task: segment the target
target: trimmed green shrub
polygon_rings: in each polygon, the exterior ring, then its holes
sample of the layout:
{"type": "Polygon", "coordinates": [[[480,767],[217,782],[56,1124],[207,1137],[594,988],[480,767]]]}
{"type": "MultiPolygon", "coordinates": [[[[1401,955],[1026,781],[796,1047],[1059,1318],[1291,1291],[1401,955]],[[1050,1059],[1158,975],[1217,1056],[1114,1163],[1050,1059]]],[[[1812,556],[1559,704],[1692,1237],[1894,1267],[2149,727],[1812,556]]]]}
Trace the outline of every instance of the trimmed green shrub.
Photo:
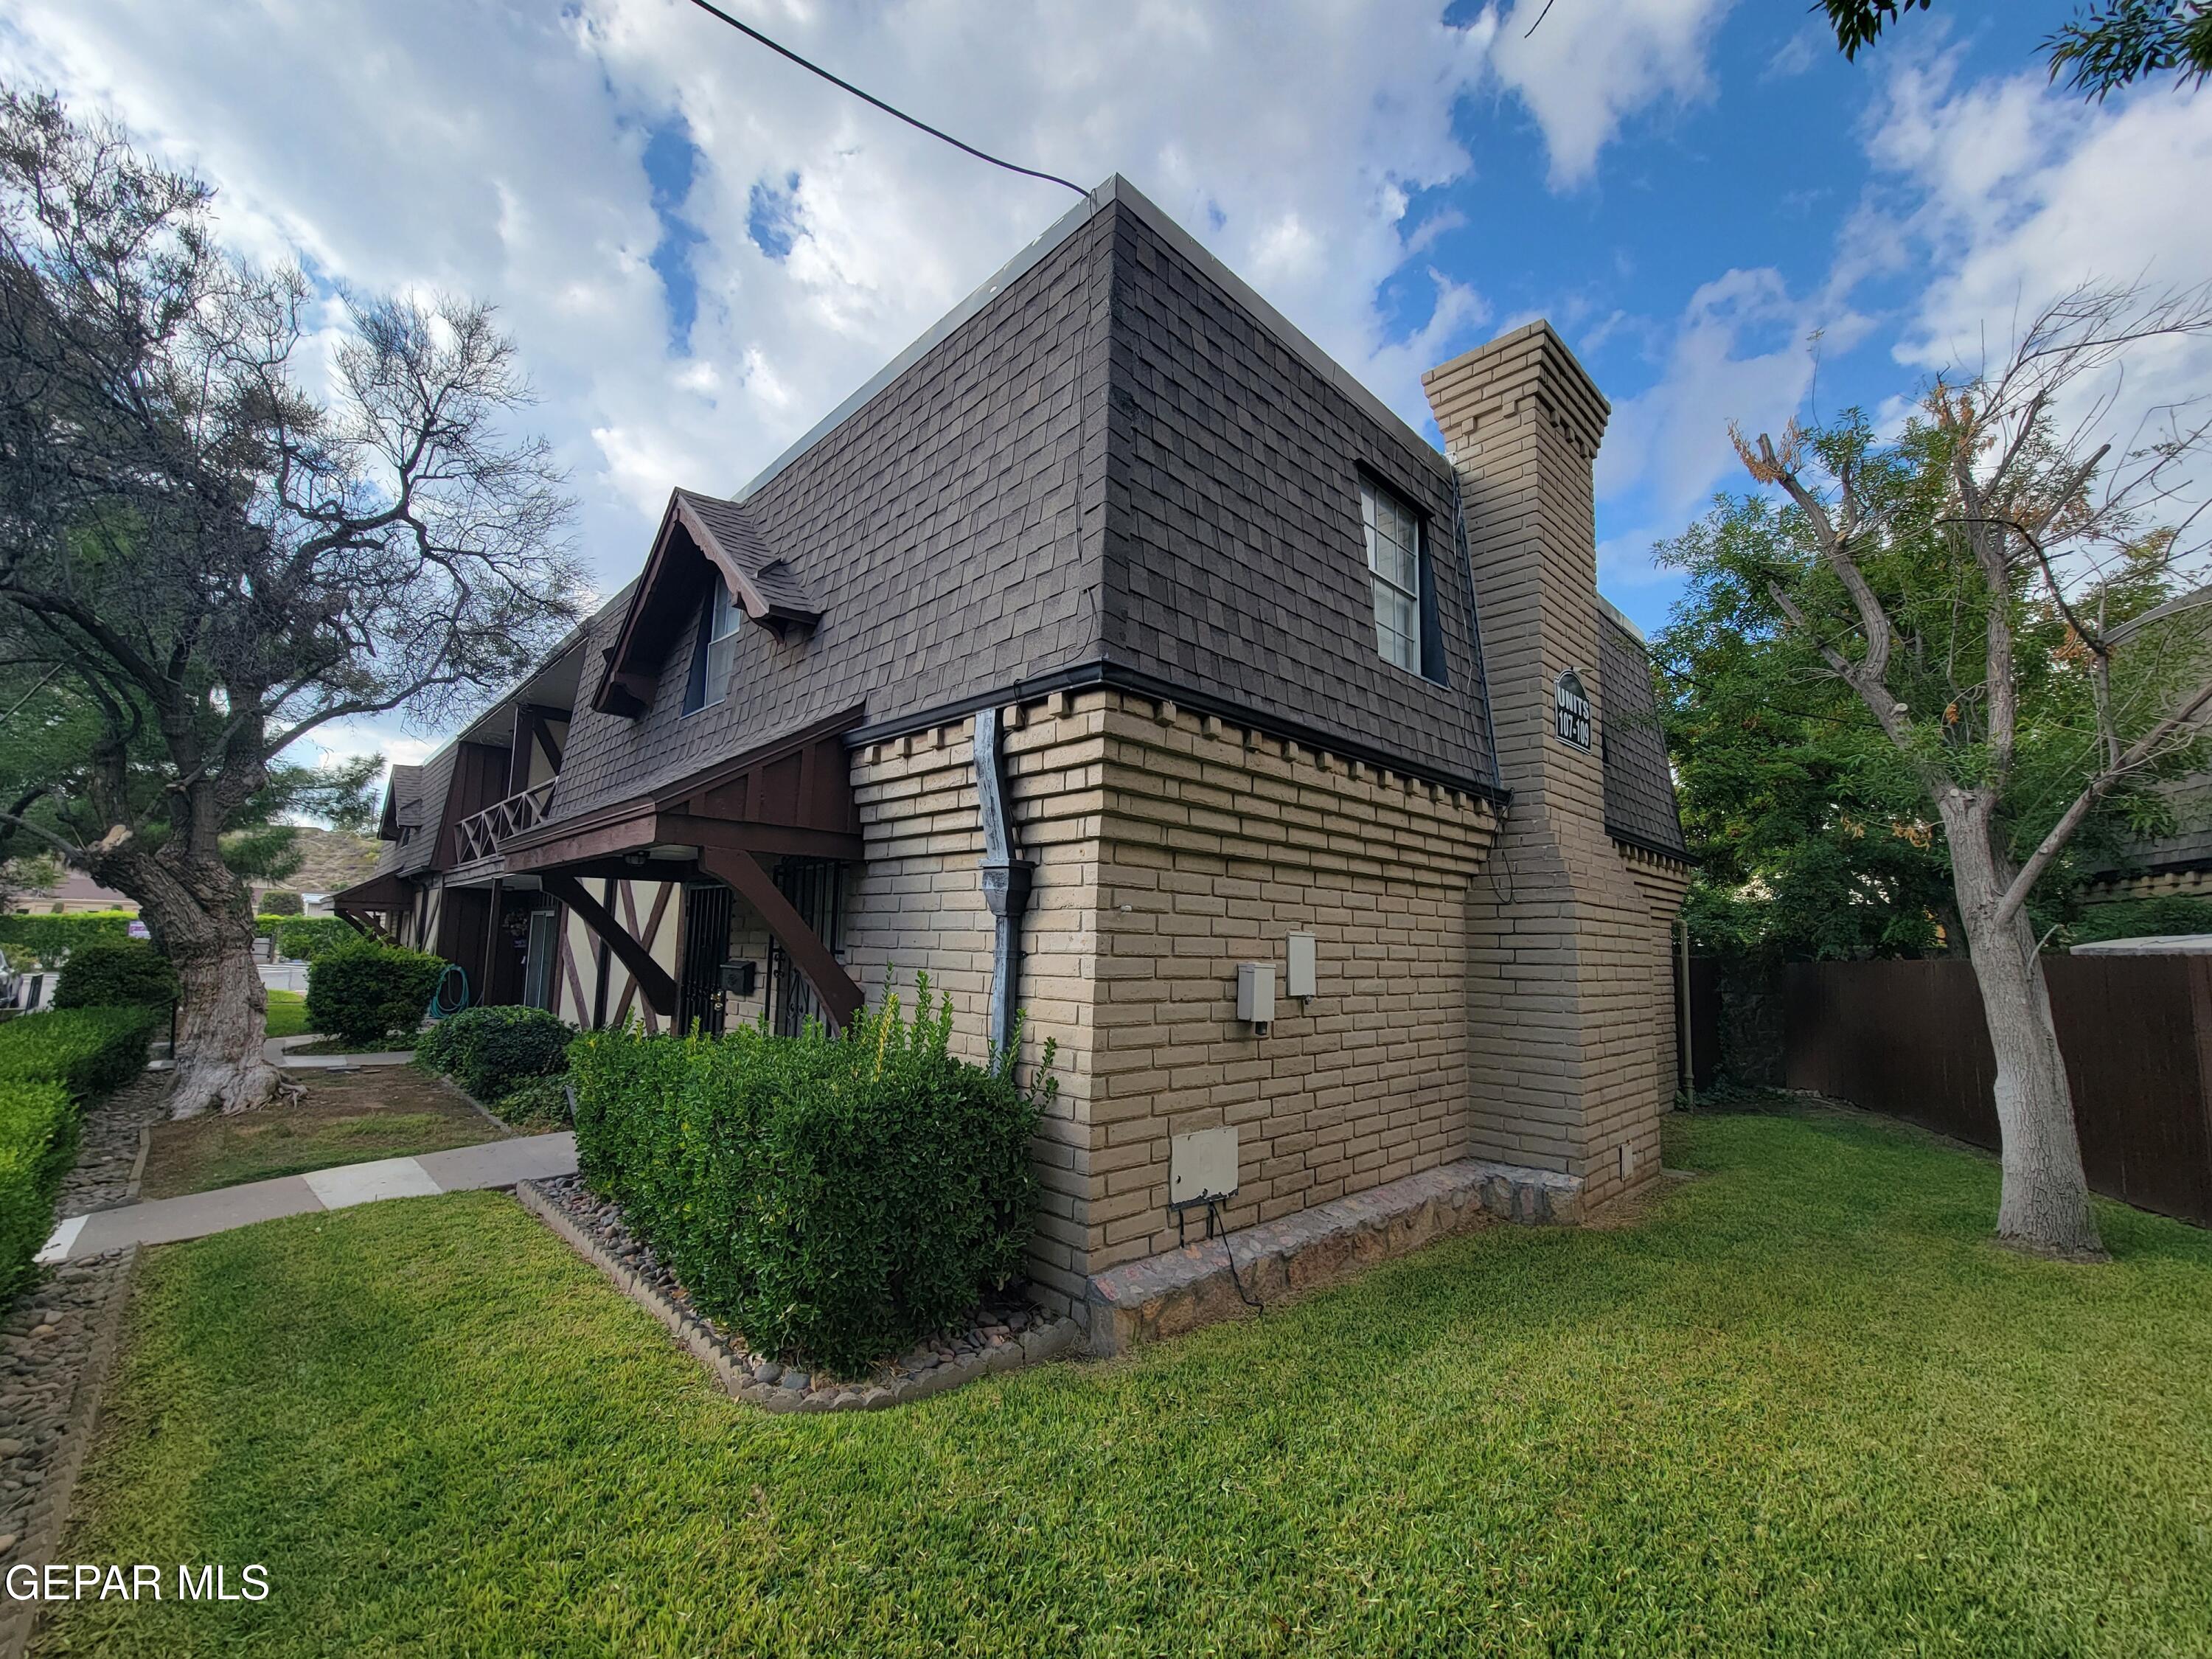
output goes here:
{"type": "Polygon", "coordinates": [[[570,1127],[571,1118],[568,1101],[568,1078],[564,1074],[531,1079],[507,1090],[489,1105],[502,1121],[515,1127],[548,1132],[570,1127]]]}
{"type": "Polygon", "coordinates": [[[144,1069],[149,1043],[162,1018],[146,1006],[71,1009],[25,1016],[0,1024],[0,1083],[57,1081],[79,1098],[115,1088],[144,1069]]]}
{"type": "Polygon", "coordinates": [[[519,1086],[566,1073],[568,1050],[576,1031],[547,1011],[520,1006],[481,1006],[467,1009],[435,1024],[416,1045],[416,1063],[426,1069],[453,1077],[463,1089],[489,1104],[495,1104],[519,1086]]]}
{"type": "Polygon", "coordinates": [[[1036,1196],[1028,1143],[1054,1087],[1048,1045],[1040,1088],[1018,1085],[1009,1058],[986,1068],[950,1056],[951,1001],[933,1009],[925,979],[916,1018],[902,1020],[896,997],[834,1038],[816,1027],[793,1039],[748,1026],[719,1039],[644,1036],[635,1030],[586,1033],[570,1048],[580,1167],[592,1189],[620,1204],[630,1225],[666,1260],[702,1311],[738,1328],[755,1347],[848,1375],[968,1314],[983,1293],[1019,1278],[1036,1196]]]}
{"type": "Polygon", "coordinates": [[[418,1027],[447,964],[435,955],[386,945],[359,936],[310,961],[306,1006],[311,1029],[349,1042],[368,1045],[392,1032],[412,1032],[418,1027]]]}
{"type": "Polygon", "coordinates": [[[331,949],[365,937],[343,918],[276,915],[265,914],[256,917],[258,935],[271,938],[277,953],[287,959],[313,962],[331,949]]]}
{"type": "Polygon", "coordinates": [[[149,941],[122,938],[95,938],[74,949],[59,973],[52,1005],[56,1009],[141,1006],[165,1011],[178,999],[178,982],[170,963],[149,941]]]}
{"type": "Polygon", "coordinates": [[[260,904],[261,915],[267,917],[296,917],[302,915],[304,908],[302,896],[297,892],[272,889],[263,895],[260,904]]]}
{"type": "Polygon", "coordinates": [[[0,1024],[0,1307],[5,1304],[31,1275],[33,1258],[49,1231],[54,1196],[76,1154],[81,1098],[118,1085],[143,1070],[157,1018],[152,1010],[140,1006],[77,1009],[26,1016],[0,1024]]]}
{"type": "Polygon", "coordinates": [[[33,1258],[49,1232],[55,1195],[75,1153],[79,1121],[77,1107],[65,1086],[54,1081],[0,1082],[0,1308],[4,1308],[32,1274],[33,1258]]]}
{"type": "Polygon", "coordinates": [[[124,911],[94,911],[61,915],[0,915],[0,948],[7,951],[19,969],[28,960],[52,968],[61,966],[71,951],[94,939],[126,939],[130,923],[139,919],[134,913],[124,911]]]}

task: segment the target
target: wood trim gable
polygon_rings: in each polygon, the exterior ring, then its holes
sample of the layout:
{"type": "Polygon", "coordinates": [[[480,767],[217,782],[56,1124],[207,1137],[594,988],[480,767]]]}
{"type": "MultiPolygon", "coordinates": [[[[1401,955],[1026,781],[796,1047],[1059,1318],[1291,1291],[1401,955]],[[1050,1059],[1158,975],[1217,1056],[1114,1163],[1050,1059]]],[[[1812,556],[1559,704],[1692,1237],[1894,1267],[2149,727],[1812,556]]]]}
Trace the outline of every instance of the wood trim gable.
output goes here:
{"type": "Polygon", "coordinates": [[[684,623],[697,611],[694,587],[699,565],[716,574],[748,618],[781,636],[792,627],[811,628],[820,621],[820,611],[773,600],[679,490],[673,489],[613,644],[604,649],[601,680],[590,702],[595,710],[631,719],[639,718],[651,708],[669,652],[692,633],[684,623]]]}

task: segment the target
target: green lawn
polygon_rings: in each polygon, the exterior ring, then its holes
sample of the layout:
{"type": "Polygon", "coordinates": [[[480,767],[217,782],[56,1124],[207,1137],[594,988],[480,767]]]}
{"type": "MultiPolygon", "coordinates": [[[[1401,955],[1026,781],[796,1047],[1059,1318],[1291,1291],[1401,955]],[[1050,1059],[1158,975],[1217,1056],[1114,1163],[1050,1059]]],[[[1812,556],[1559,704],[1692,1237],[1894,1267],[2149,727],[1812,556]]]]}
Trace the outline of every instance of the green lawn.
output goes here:
{"type": "Polygon", "coordinates": [[[266,991],[267,1006],[265,1023],[266,1036],[278,1038],[305,1034],[310,1029],[307,1022],[304,994],[275,989],[266,991]]]}
{"type": "Polygon", "coordinates": [[[507,1131],[441,1081],[403,1065],[354,1071],[319,1070],[292,1074],[298,1095],[246,1113],[214,1114],[152,1127],[140,1194],[149,1200],[346,1164],[441,1151],[501,1138],[507,1131]]]}
{"type": "Polygon", "coordinates": [[[1669,1159],[1707,1172],[1634,1231],[1486,1231],[1279,1312],[1107,1364],[1048,1366],[880,1415],[774,1419],[720,1397],[695,1363],[503,1195],[452,1195],[276,1223],[152,1254],[65,1561],[265,1563],[274,1593],[259,1606],[80,1603],[46,1628],[42,1652],[344,1654],[1407,1653],[2202,1655],[2212,1651],[2212,1236],[2106,1206],[2109,1267],[2027,1260],[1987,1243],[1996,1182],[1991,1164],[1851,1117],[1741,1117],[1680,1125],[1669,1159]]]}

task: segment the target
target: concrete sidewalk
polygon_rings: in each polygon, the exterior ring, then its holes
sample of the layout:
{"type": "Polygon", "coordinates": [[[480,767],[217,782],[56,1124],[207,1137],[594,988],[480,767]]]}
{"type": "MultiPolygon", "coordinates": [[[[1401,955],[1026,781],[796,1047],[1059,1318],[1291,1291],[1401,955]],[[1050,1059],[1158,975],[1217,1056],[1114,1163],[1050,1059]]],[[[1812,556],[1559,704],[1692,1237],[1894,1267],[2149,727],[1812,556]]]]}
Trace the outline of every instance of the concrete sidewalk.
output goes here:
{"type": "Polygon", "coordinates": [[[514,1186],[518,1182],[571,1174],[576,1168],[574,1137],[569,1131],[487,1142],[416,1157],[377,1160],[70,1217],[58,1224],[37,1258],[41,1263],[55,1263],[94,1255],[129,1245],[173,1243],[285,1216],[343,1208],[378,1200],[514,1186]]]}

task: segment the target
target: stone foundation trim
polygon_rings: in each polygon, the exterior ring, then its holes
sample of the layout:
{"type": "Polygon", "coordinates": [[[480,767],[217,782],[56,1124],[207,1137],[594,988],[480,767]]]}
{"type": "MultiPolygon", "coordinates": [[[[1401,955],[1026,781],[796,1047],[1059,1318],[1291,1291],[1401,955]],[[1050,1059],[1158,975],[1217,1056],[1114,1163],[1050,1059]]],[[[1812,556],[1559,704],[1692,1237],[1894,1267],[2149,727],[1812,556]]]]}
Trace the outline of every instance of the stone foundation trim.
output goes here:
{"type": "Polygon", "coordinates": [[[1580,1222],[1582,1182],[1568,1174],[1464,1158],[1290,1215],[1112,1267],[1090,1279],[1086,1309],[1091,1352],[1108,1355],[1252,1312],[1237,1285],[1267,1306],[1498,1218],[1528,1224],[1574,1224],[1580,1222]]]}
{"type": "MultiPolygon", "coordinates": [[[[55,1559],[64,1533],[76,1487],[97,1428],[106,1386],[120,1343],[121,1329],[142,1247],[134,1243],[126,1248],[100,1308],[92,1344],[73,1387],[60,1443],[48,1463],[21,1539],[15,1547],[9,1565],[27,1563],[41,1570],[55,1559]]],[[[0,1601],[0,1659],[21,1659],[45,1602],[0,1601]]]]}
{"type": "Polygon", "coordinates": [[[1082,1334],[1074,1322],[1063,1318],[1030,1330],[1002,1346],[915,1372],[840,1388],[805,1390],[764,1382],[754,1376],[746,1358],[733,1352],[708,1326],[680,1311],[637,1274],[617,1261],[532,1182],[525,1181],[514,1189],[520,1202],[623,1292],[665,1325],[679,1342],[708,1368],[730,1397],[771,1412],[871,1411],[951,1389],[984,1375],[1008,1372],[1059,1357],[1077,1345],[1082,1334]]]}

